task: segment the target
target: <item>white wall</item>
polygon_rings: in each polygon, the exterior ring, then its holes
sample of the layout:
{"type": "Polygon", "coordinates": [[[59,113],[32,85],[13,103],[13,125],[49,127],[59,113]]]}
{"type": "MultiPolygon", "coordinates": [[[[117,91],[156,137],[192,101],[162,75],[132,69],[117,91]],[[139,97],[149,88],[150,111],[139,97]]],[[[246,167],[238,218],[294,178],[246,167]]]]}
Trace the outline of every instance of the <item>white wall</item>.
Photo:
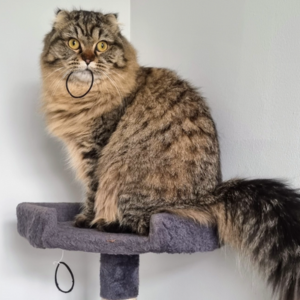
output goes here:
{"type": "MultiPolygon", "coordinates": [[[[150,66],[166,67],[174,69],[201,89],[211,108],[220,136],[222,156],[222,168],[225,180],[236,176],[251,177],[274,177],[285,178],[294,186],[300,187],[300,61],[300,0],[193,0],[178,1],[170,0],[153,0],[149,1],[131,0],[131,40],[139,52],[141,63],[150,66]]],[[[236,266],[236,254],[227,249],[227,255],[221,249],[212,253],[188,255],[144,255],[141,261],[141,281],[140,300],[165,299],[180,300],[184,299],[263,300],[271,299],[269,292],[262,281],[254,274],[247,275],[246,271],[236,266]]]]}
{"type": "Polygon", "coordinates": [[[0,104],[0,163],[1,167],[0,180],[1,209],[0,214],[0,264],[1,268],[0,277],[0,300],[22,300],[60,299],[85,300],[99,299],[99,255],[71,252],[65,252],[65,261],[69,263],[74,272],[76,283],[74,291],[70,294],[65,295],[57,291],[54,282],[54,267],[51,262],[60,259],[61,250],[42,250],[31,247],[25,239],[20,237],[17,232],[15,210],[18,203],[26,201],[37,202],[59,202],[78,201],[82,200],[82,193],[71,172],[67,167],[61,145],[45,133],[43,120],[38,111],[40,82],[39,65],[39,57],[42,47],[42,40],[45,34],[51,29],[50,25],[54,17],[54,11],[56,7],[70,9],[74,6],[78,8],[103,10],[105,12],[120,12],[120,20],[125,26],[124,33],[129,37],[130,23],[130,0],[103,1],[99,0],[89,0],[81,1],[77,0],[53,1],[23,0],[6,1],[2,0],[0,4],[0,104]]]}

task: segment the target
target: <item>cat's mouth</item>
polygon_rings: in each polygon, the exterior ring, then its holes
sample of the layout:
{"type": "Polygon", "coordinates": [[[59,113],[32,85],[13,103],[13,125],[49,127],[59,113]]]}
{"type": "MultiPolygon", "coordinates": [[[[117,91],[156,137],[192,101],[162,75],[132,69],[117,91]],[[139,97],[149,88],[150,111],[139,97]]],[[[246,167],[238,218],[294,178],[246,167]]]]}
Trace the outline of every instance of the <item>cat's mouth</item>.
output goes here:
{"type": "Polygon", "coordinates": [[[74,70],[72,75],[73,79],[71,80],[77,80],[83,82],[91,82],[91,72],[95,75],[92,69],[88,68],[84,69],[74,70]]]}
{"type": "Polygon", "coordinates": [[[73,94],[69,89],[69,83],[70,77],[75,74],[76,77],[76,74],[78,78],[78,75],[75,71],[70,73],[67,78],[66,81],[66,88],[69,94],[74,98],[82,98],[89,93],[92,87],[93,87],[94,79],[94,75],[92,71],[88,69],[84,70],[83,69],[80,73],[81,78],[79,78],[83,81],[86,81],[86,74],[84,73],[88,72],[91,78],[90,82],[90,86],[86,92],[84,94],[80,95],[73,95],[73,94]]]}

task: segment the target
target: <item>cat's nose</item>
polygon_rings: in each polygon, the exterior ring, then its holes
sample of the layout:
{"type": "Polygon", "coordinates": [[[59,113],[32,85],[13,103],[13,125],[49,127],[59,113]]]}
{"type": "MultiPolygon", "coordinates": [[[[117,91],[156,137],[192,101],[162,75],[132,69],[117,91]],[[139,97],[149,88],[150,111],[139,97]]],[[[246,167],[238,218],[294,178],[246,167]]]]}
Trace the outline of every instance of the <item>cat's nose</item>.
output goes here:
{"type": "Polygon", "coordinates": [[[93,54],[91,51],[85,51],[85,52],[81,54],[81,55],[82,60],[86,63],[87,67],[95,58],[94,52],[93,54]]]}

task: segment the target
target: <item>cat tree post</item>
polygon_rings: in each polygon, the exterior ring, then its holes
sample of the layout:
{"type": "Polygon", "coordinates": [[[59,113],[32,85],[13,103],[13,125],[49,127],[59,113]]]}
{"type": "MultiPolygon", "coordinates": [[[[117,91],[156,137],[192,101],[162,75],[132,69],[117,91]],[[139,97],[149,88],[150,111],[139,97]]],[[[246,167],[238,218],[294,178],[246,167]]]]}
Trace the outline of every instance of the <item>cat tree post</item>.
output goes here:
{"type": "Polygon", "coordinates": [[[101,253],[100,281],[101,289],[101,297],[110,300],[120,300],[134,298],[138,295],[139,275],[139,254],[151,252],[156,253],[190,253],[211,251],[219,247],[219,243],[216,228],[199,225],[193,221],[169,214],[159,214],[151,216],[149,236],[139,236],[132,234],[121,234],[101,232],[94,229],[77,228],[73,226],[74,216],[80,212],[80,203],[20,203],[17,208],[17,226],[19,234],[27,239],[32,246],[39,248],[57,248],[72,251],[79,251],[101,253]]]}
{"type": "Polygon", "coordinates": [[[101,254],[100,275],[100,296],[105,299],[111,300],[120,299],[129,299],[138,297],[139,276],[139,255],[117,255],[101,254]]]}

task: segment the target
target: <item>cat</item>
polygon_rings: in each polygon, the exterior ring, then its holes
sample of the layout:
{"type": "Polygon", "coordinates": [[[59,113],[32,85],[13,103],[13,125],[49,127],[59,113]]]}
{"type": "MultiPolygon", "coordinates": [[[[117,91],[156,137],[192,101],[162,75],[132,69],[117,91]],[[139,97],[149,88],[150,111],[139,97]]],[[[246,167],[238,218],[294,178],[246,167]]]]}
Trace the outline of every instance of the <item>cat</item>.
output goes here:
{"type": "Polygon", "coordinates": [[[161,212],[168,212],[192,219],[202,224],[217,226],[220,242],[231,246],[250,258],[258,267],[282,300],[300,299],[299,277],[300,213],[300,194],[279,181],[268,179],[256,179],[250,180],[238,179],[222,182],[218,137],[215,125],[206,102],[197,90],[171,70],[156,68],[146,68],[138,65],[136,50],[121,33],[116,15],[84,10],[73,11],[58,10],[52,29],[45,37],[41,61],[43,85],[42,101],[49,132],[64,142],[78,177],[86,188],[86,200],[82,211],[73,222],[78,227],[91,227],[108,231],[114,229],[144,235],[148,235],[150,215],[161,212]],[[94,78],[94,85],[88,94],[81,98],[74,98],[66,91],[66,78],[73,71],[67,84],[73,95],[83,95],[91,84],[91,71],[94,78]]]}

